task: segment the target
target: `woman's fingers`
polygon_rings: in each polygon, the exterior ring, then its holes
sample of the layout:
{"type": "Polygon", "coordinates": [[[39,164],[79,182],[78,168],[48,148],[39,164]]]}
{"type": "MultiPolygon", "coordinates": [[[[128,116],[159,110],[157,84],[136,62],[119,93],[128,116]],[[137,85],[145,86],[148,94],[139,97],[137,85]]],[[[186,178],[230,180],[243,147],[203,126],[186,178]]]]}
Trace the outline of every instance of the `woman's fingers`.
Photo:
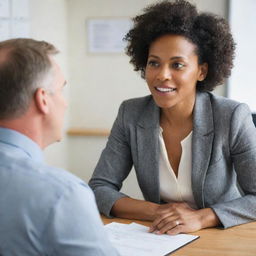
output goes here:
{"type": "Polygon", "coordinates": [[[166,212],[162,214],[158,215],[159,216],[155,219],[150,227],[149,232],[153,232],[160,229],[161,228],[170,221],[168,221],[168,218],[172,218],[173,212],[171,211],[167,212],[166,212]]]}
{"type": "Polygon", "coordinates": [[[158,229],[159,230],[154,233],[158,234],[162,234],[167,233],[170,231],[174,229],[175,230],[174,233],[178,231],[179,230],[181,229],[179,227],[177,230],[177,227],[181,225],[180,221],[176,219],[176,220],[169,221],[167,224],[158,229]]]}
{"type": "Polygon", "coordinates": [[[177,226],[167,231],[166,234],[171,235],[176,235],[182,233],[183,233],[183,225],[177,225],[177,226]]]}

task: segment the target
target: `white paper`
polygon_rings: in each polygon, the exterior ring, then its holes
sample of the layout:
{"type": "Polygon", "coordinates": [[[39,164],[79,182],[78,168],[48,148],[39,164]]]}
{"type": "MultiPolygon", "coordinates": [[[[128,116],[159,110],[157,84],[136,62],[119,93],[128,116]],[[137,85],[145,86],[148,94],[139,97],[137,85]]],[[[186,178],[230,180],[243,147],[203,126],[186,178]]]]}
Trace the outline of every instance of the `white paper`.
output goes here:
{"type": "Polygon", "coordinates": [[[164,235],[158,235],[148,232],[148,227],[138,224],[134,223],[130,224],[122,224],[113,222],[104,226],[108,234],[110,240],[114,247],[117,249],[121,256],[162,256],[167,254],[192,241],[198,238],[198,236],[182,234],[174,236],[164,235]]]}
{"type": "Polygon", "coordinates": [[[10,7],[9,0],[0,0],[0,17],[5,18],[9,17],[10,13],[10,7]]]}
{"type": "Polygon", "coordinates": [[[10,21],[6,19],[7,20],[1,19],[0,20],[0,41],[6,40],[10,38],[10,21]]]}
{"type": "Polygon", "coordinates": [[[118,19],[90,19],[88,22],[88,42],[89,52],[94,53],[114,53],[123,52],[126,44],[123,39],[125,35],[131,27],[131,23],[130,19],[126,19],[122,18],[118,19]]]}

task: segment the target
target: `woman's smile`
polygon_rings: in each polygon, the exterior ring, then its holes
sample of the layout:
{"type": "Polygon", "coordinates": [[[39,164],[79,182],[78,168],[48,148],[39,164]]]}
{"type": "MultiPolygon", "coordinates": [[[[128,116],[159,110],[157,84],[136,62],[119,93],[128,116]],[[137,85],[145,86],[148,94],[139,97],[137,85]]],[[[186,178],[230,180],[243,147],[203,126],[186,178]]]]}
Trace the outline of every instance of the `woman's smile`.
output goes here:
{"type": "Polygon", "coordinates": [[[176,88],[170,87],[157,86],[155,87],[156,91],[157,91],[164,94],[171,93],[176,91],[176,88]]]}

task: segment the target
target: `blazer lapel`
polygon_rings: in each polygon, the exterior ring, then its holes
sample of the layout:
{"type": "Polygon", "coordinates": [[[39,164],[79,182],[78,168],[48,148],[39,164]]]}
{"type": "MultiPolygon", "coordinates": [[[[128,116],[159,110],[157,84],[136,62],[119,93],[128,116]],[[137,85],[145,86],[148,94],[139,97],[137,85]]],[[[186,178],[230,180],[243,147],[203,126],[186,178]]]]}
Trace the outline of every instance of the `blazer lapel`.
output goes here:
{"type": "Polygon", "coordinates": [[[159,130],[159,118],[160,110],[156,105],[151,97],[138,123],[136,128],[137,132],[138,160],[138,173],[137,171],[138,182],[144,193],[145,200],[147,200],[158,203],[160,202],[159,185],[159,144],[158,140],[159,130]]]}
{"type": "Polygon", "coordinates": [[[205,177],[208,167],[211,155],[213,139],[214,135],[213,116],[211,103],[209,94],[205,93],[197,93],[197,96],[194,111],[193,129],[192,146],[192,187],[195,200],[199,208],[204,208],[203,188],[204,184],[205,177]]]}

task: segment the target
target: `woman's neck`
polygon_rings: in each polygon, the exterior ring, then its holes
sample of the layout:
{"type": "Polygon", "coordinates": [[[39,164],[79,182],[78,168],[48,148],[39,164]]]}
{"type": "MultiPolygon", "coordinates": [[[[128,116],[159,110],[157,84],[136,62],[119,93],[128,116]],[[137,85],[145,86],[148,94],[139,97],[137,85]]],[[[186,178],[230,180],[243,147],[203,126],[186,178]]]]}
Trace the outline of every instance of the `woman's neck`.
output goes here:
{"type": "Polygon", "coordinates": [[[193,111],[195,103],[195,99],[191,99],[191,100],[175,106],[171,108],[162,108],[161,111],[161,121],[167,122],[169,124],[168,125],[177,127],[182,126],[188,123],[192,123],[193,119],[193,111]]]}

